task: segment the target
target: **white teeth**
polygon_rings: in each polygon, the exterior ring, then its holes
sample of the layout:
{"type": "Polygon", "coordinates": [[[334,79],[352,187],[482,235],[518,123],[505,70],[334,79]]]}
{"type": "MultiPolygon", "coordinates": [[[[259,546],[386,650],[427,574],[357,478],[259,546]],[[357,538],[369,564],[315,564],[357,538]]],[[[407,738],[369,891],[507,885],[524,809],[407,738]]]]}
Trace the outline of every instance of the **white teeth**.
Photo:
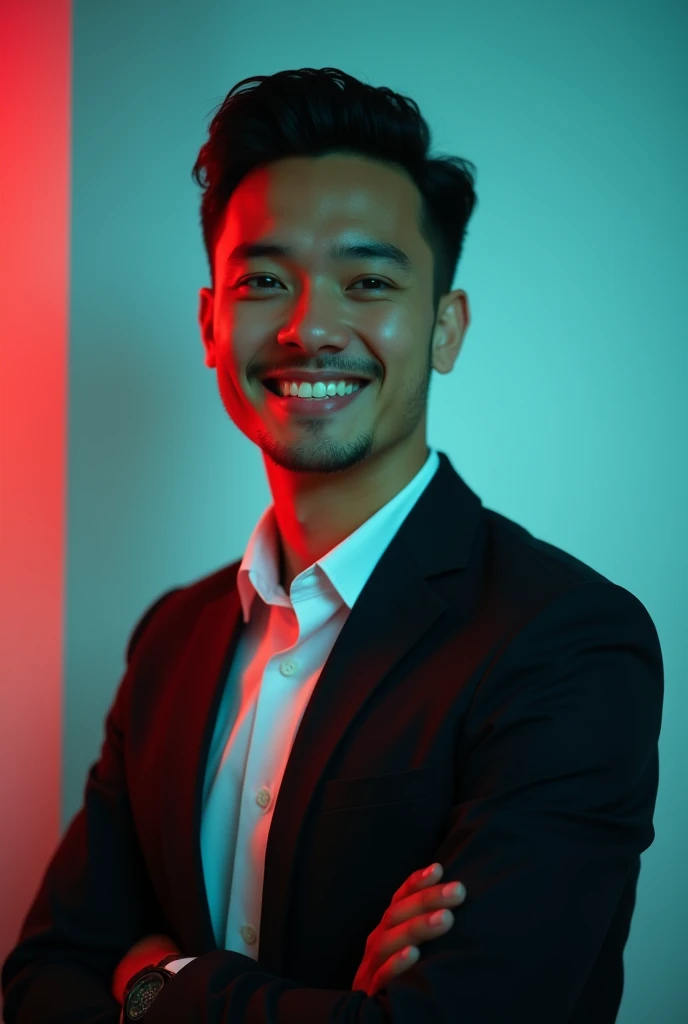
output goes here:
{"type": "Polygon", "coordinates": [[[278,380],[279,392],[283,397],[290,396],[305,399],[319,400],[327,397],[340,396],[352,393],[360,388],[360,383],[341,381],[337,382],[331,381],[326,383],[318,380],[313,386],[307,382],[293,382],[278,380]]]}

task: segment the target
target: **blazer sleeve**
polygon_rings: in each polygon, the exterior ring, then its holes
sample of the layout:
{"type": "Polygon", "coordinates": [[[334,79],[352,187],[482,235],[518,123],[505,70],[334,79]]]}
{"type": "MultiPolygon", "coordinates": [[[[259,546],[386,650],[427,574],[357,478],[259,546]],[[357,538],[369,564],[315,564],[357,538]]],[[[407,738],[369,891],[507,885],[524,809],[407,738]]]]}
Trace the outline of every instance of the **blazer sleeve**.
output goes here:
{"type": "MultiPolygon", "coordinates": [[[[18,942],[3,964],[2,982],[5,1024],[118,1024],[120,1006],[111,994],[112,974],[122,956],[143,934],[163,930],[134,830],[122,760],[122,726],[131,678],[127,668],[106,719],[104,739],[98,761],[89,769],[83,806],[70,823],[45,873],[36,896],[21,929],[18,942]]],[[[148,607],[132,632],[126,651],[127,666],[144,631],[160,606],[174,591],[169,591],[148,607]]]]}
{"type": "MultiPolygon", "coordinates": [[[[244,957],[221,949],[199,956],[166,985],[146,1015],[146,1024],[163,1024],[178,1019],[190,1024],[345,1024],[416,1024],[420,1019],[474,1024],[567,1024],[572,1016],[628,882],[638,875],[639,855],[654,841],[653,817],[658,785],[658,746],[663,700],[663,663],[656,629],[644,606],[631,593],[611,583],[586,582],[570,588],[529,619],[502,645],[474,691],[468,716],[457,739],[456,802],[435,858],[445,866],[444,879],[464,881],[468,894],[447,934],[421,947],[418,962],[377,994],[305,988],[255,966],[247,971],[244,957]]],[[[343,874],[350,882],[355,900],[355,872],[343,874]]]]}

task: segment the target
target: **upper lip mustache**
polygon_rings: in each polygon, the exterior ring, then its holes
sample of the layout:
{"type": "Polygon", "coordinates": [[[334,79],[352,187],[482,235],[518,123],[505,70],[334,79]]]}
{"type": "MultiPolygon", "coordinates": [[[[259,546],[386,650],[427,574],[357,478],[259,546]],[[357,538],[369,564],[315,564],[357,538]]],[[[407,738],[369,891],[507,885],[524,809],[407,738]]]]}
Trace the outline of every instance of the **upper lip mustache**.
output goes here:
{"type": "Polygon", "coordinates": [[[339,380],[361,380],[368,381],[371,379],[358,374],[348,374],[344,372],[334,371],[285,370],[275,370],[267,373],[261,377],[261,381],[265,381],[271,379],[280,379],[292,381],[301,380],[308,382],[314,382],[320,380],[326,380],[330,381],[339,380]]]}

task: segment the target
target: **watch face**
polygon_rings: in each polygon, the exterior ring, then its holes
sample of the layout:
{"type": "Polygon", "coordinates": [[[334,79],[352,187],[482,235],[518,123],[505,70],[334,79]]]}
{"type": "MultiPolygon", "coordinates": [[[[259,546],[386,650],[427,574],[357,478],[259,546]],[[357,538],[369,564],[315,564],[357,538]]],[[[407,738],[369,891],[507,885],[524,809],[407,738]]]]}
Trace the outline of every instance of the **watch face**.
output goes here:
{"type": "Polygon", "coordinates": [[[158,971],[152,969],[139,979],[132,987],[125,1001],[124,1009],[127,1020],[136,1021],[143,1017],[165,983],[165,975],[158,971]]]}

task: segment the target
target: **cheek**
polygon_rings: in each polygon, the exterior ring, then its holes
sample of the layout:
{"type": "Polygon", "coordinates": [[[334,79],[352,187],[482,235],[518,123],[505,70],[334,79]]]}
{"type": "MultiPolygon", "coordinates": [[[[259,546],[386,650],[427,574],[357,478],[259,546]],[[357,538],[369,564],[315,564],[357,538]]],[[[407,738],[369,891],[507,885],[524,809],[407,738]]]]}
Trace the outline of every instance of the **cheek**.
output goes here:
{"type": "Polygon", "coordinates": [[[250,391],[246,373],[246,369],[254,356],[255,348],[251,344],[251,339],[236,330],[229,332],[225,316],[220,322],[216,336],[216,369],[220,391],[225,399],[244,403],[250,391]]]}
{"type": "Polygon", "coordinates": [[[417,390],[419,380],[427,374],[427,346],[420,337],[405,333],[395,332],[380,338],[378,350],[375,354],[383,369],[383,395],[387,390],[390,402],[404,401],[417,390]]]}
{"type": "Polygon", "coordinates": [[[405,307],[395,306],[384,311],[374,329],[369,336],[371,345],[378,347],[376,354],[382,363],[386,372],[391,376],[399,375],[401,379],[405,379],[407,374],[413,371],[417,361],[421,358],[425,360],[425,350],[421,353],[422,339],[425,335],[426,328],[420,321],[420,317],[414,315],[405,307]]]}
{"type": "Polygon", "coordinates": [[[247,417],[247,407],[251,404],[251,400],[234,373],[234,369],[228,365],[226,361],[218,361],[217,372],[218,389],[225,409],[233,420],[247,417]]]}

